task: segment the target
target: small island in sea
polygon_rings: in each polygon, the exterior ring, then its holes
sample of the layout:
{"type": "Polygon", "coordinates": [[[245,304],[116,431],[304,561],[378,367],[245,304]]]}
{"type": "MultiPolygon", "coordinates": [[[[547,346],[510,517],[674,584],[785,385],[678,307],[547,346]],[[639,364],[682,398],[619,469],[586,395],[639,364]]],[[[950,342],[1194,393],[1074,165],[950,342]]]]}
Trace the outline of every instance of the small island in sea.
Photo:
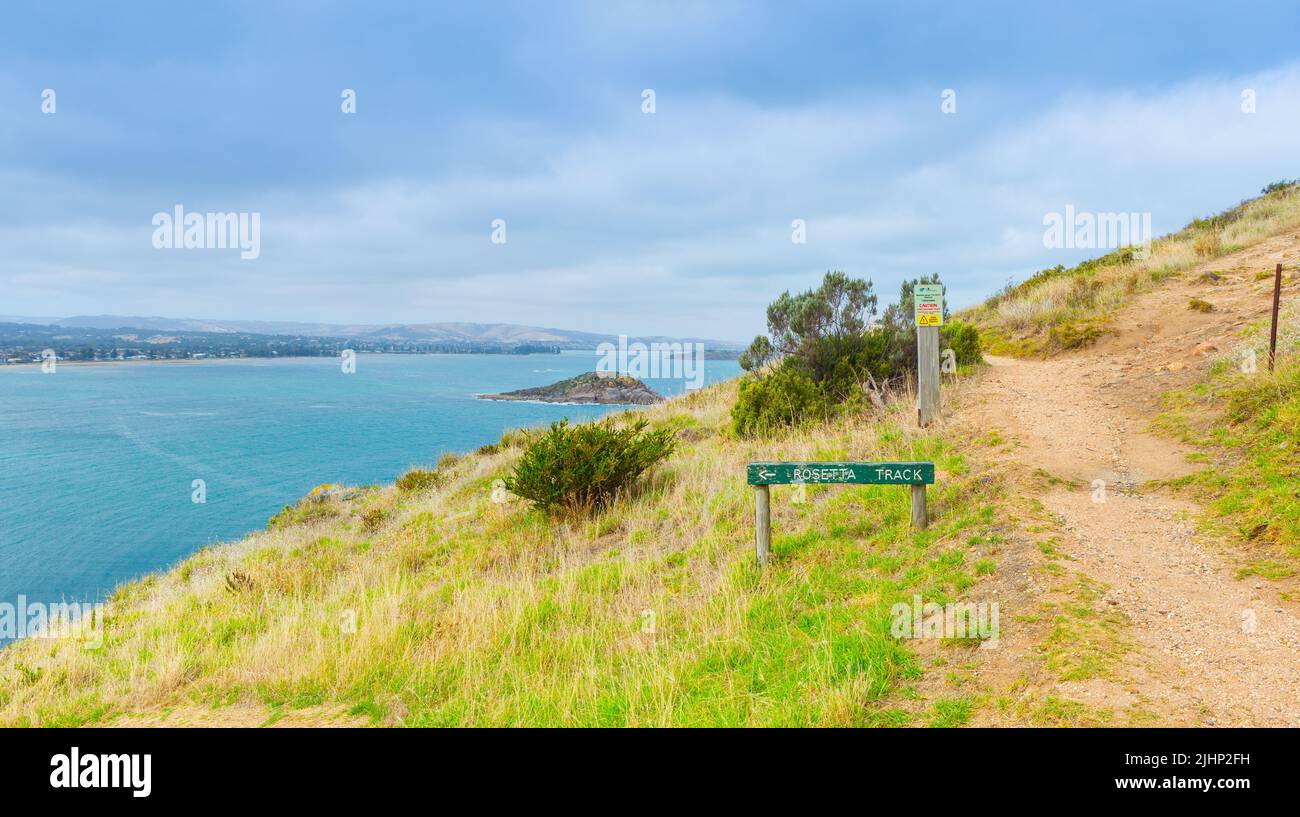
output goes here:
{"type": "Polygon", "coordinates": [[[662,402],[664,398],[645,385],[641,380],[628,376],[612,376],[595,372],[589,372],[545,386],[529,388],[497,394],[477,394],[480,399],[511,401],[536,401],[554,403],[614,404],[650,405],[662,402]]]}

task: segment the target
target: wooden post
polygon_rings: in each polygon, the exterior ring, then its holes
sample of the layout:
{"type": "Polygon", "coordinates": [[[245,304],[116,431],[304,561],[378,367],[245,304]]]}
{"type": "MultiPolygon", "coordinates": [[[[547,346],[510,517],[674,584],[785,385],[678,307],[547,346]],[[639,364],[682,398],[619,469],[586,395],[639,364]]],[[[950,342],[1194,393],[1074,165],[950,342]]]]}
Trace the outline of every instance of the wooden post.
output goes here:
{"type": "Polygon", "coordinates": [[[911,484],[911,522],[913,527],[924,531],[928,525],[926,484],[911,484]]]}
{"type": "Polygon", "coordinates": [[[891,485],[910,488],[912,508],[911,525],[922,530],[928,526],[926,487],[937,479],[935,463],[926,461],[876,462],[801,462],[750,462],[746,468],[747,483],[754,488],[755,506],[755,543],[757,562],[760,569],[767,566],[771,558],[771,485],[891,485]]]}
{"type": "Polygon", "coordinates": [[[1270,338],[1269,367],[1271,373],[1274,369],[1275,363],[1277,339],[1282,278],[1282,263],[1276,265],[1275,281],[1270,338]]]}
{"type": "Polygon", "coordinates": [[[926,428],[940,416],[940,328],[936,326],[918,326],[917,331],[918,373],[917,391],[918,425],[926,428]]]}
{"type": "Polygon", "coordinates": [[[768,485],[755,485],[755,516],[756,548],[757,560],[760,568],[765,567],[769,561],[771,529],[770,514],[770,490],[768,485]]]}

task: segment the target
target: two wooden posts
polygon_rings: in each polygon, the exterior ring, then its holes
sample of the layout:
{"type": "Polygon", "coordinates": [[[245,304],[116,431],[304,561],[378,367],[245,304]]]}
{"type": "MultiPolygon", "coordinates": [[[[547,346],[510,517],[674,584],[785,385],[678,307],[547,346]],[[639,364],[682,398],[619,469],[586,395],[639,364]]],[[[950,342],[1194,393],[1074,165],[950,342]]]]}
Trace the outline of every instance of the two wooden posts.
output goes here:
{"type": "MultiPolygon", "coordinates": [[[[911,493],[911,525],[920,530],[928,526],[926,486],[935,482],[935,465],[931,462],[754,462],[747,466],[747,481],[755,490],[755,536],[757,560],[760,567],[766,567],[771,554],[770,485],[808,485],[845,484],[868,485],[908,485],[911,493]]],[[[917,418],[919,427],[927,427],[938,418],[940,405],[940,330],[943,320],[943,289],[941,284],[919,284],[914,287],[914,312],[917,330],[918,368],[917,393],[917,418]]]]}

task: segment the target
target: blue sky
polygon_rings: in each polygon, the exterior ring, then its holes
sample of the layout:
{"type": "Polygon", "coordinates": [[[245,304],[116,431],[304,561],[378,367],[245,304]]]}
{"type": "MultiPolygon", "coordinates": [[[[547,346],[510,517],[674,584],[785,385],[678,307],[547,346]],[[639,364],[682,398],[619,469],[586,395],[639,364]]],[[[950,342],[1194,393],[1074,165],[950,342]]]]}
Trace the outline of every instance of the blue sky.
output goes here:
{"type": "Polygon", "coordinates": [[[1072,204],[1081,211],[1150,212],[1157,235],[1254,194],[1267,182],[1300,176],[1300,12],[1296,3],[464,3],[46,3],[6,3],[0,16],[0,314],[56,316],[97,313],[344,322],[505,321],[609,332],[683,334],[745,339],[762,330],[764,305],[783,290],[808,288],[832,267],[872,279],[887,302],[903,278],[939,271],[958,306],[978,301],[1013,277],[1097,253],[1043,247],[1043,216],[1072,204]],[[151,217],[180,203],[188,210],[261,212],[262,255],[253,262],[222,250],[165,251],[153,248],[151,217]],[[343,88],[357,90],[357,114],[339,111],[343,88]],[[491,221],[506,219],[508,243],[491,243],[491,221]],[[790,242],[793,219],[806,220],[807,244],[790,242]],[[942,90],[956,90],[957,113],[941,113],[942,90]],[[1241,112],[1241,91],[1256,91],[1257,113],[1241,112]],[[45,88],[57,93],[57,113],[40,112],[45,88]],[[656,91],[656,113],[642,114],[642,90],[656,91]]]}

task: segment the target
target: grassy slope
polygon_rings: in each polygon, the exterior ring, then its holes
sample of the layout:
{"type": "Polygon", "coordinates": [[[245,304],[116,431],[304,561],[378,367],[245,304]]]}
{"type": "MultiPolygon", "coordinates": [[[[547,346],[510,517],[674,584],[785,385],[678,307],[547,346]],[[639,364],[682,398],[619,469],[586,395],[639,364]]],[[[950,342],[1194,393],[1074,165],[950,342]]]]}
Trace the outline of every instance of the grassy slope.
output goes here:
{"type": "Polygon", "coordinates": [[[1146,291],[1204,261],[1248,247],[1262,239],[1300,224],[1300,188],[1292,186],[1244,202],[1218,215],[1197,220],[1184,229],[1153,241],[1148,258],[1136,259],[1131,248],[1122,249],[1072,267],[1047,269],[1018,285],[1008,287],[979,306],[965,311],[958,316],[979,326],[988,352],[1019,357],[1042,356],[1087,345],[1101,336],[1113,313],[1140,292],[1146,291]]]}
{"type": "MultiPolygon", "coordinates": [[[[1300,574],[1300,346],[1300,307],[1284,311],[1277,373],[1266,372],[1267,325],[1259,322],[1242,330],[1242,341],[1257,350],[1257,372],[1244,373],[1238,360],[1225,356],[1216,361],[1193,387],[1164,396],[1165,412],[1152,423],[1155,429],[1173,434],[1201,449],[1200,459],[1215,466],[1176,484],[1194,491],[1207,507],[1207,525],[1241,544],[1246,563],[1240,572],[1277,580],[1300,574]]],[[[1070,269],[1046,271],[961,315],[980,327],[990,352],[1015,356],[1045,356],[1088,344],[1102,333],[1114,312],[1138,294],[1205,261],[1251,246],[1264,239],[1300,229],[1300,187],[1293,185],[1251,200],[1154,242],[1149,260],[1133,260],[1129,251],[1118,251],[1070,269]]]]}
{"type": "Polygon", "coordinates": [[[1242,330],[1243,341],[1256,351],[1256,371],[1245,371],[1239,360],[1226,356],[1214,362],[1203,381],[1190,388],[1164,395],[1164,413],[1157,419],[1156,426],[1200,447],[1204,461],[1214,465],[1178,483],[1196,492],[1206,503],[1208,514],[1206,524],[1240,543],[1246,558],[1240,576],[1255,575],[1270,579],[1285,579],[1300,573],[1300,358],[1300,305],[1293,305],[1282,314],[1276,371],[1266,371],[1268,327],[1260,321],[1242,330]]]}
{"type": "MultiPolygon", "coordinates": [[[[1104,676],[1123,647],[1119,624],[1097,613],[1096,590],[1055,562],[1051,524],[1029,527],[1043,560],[1015,565],[1061,584],[1008,627],[1041,628],[1033,650],[1041,662],[998,691],[971,684],[961,653],[927,657],[889,637],[889,606],[918,592],[940,603],[1006,578],[1001,561],[1021,513],[997,471],[971,465],[1000,441],[910,430],[904,409],[760,442],[736,441],[725,429],[736,384],[726,384],[646,411],[653,420],[682,428],[686,442],[643,491],[591,522],[562,527],[516,503],[494,504],[492,486],[518,455],[520,435],[509,435],[500,448],[443,465],[440,487],[404,493],[391,486],[326,497],[283,517],[294,523],[201,553],[174,569],[121,587],[110,604],[106,645],[95,651],[69,641],[28,641],[0,652],[0,724],[84,725],[179,708],[280,713],[321,708],[381,724],[842,725],[961,724],[985,704],[994,722],[1105,723],[1106,718],[1069,700],[1023,694],[1042,679],[1072,681],[1104,676]],[[775,561],[761,576],[752,563],[752,499],[742,477],[745,461],[765,459],[936,459],[941,474],[932,494],[933,528],[922,534],[909,530],[907,491],[892,487],[810,488],[801,504],[789,488],[774,493],[775,561]],[[947,675],[920,709],[912,699],[940,672],[947,675]]],[[[1158,242],[1150,261],[1094,264],[1044,276],[967,313],[993,340],[993,351],[1040,355],[1087,339],[1124,300],[1197,262],[1197,240],[1212,255],[1300,222],[1300,195],[1267,196],[1158,242]]],[[[1205,389],[1197,417],[1221,417],[1237,388],[1255,395],[1232,436],[1201,440],[1233,463],[1222,517],[1257,531],[1261,519],[1283,550],[1294,528],[1295,374],[1290,367],[1277,379],[1205,389]],[[1272,494],[1263,498],[1249,491],[1252,457],[1268,461],[1272,494]]]]}
{"type": "MultiPolygon", "coordinates": [[[[121,587],[110,602],[106,646],[90,651],[71,641],[27,641],[0,652],[0,724],[66,725],[111,722],[120,716],[188,707],[266,705],[271,713],[314,707],[347,712],[377,724],[779,725],[896,723],[913,717],[880,702],[922,671],[907,646],[889,636],[889,606],[918,592],[937,602],[954,599],[997,565],[989,556],[1005,527],[996,478],[972,476],[962,451],[939,437],[902,429],[902,416],[861,419],[761,443],[735,440],[725,429],[736,386],[732,382],[647,411],[655,423],[680,426],[686,441],[643,491],[596,519],[573,526],[559,525],[518,503],[493,503],[492,486],[519,453],[518,442],[443,465],[444,486],[405,494],[390,486],[307,502],[289,525],[199,553],[175,569],[121,587]],[[745,461],[773,457],[808,459],[935,459],[941,476],[931,495],[936,523],[924,534],[910,531],[907,490],[880,486],[809,489],[801,504],[788,488],[774,492],[775,565],[760,576],[752,553],[752,498],[742,476],[745,461]]],[[[932,720],[962,723],[970,706],[959,697],[934,704],[932,720]]]]}

